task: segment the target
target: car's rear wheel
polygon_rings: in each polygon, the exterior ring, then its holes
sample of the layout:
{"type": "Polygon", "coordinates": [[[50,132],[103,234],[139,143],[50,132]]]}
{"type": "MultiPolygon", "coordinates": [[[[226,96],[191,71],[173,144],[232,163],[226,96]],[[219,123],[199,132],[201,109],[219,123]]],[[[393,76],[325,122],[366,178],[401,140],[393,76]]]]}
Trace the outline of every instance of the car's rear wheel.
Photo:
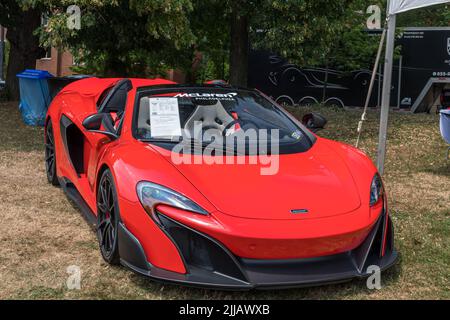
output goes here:
{"type": "Polygon", "coordinates": [[[56,159],[55,144],[53,128],[51,120],[49,120],[46,127],[45,144],[45,161],[46,173],[48,182],[55,186],[59,185],[56,170],[56,159]]]}
{"type": "Polygon", "coordinates": [[[106,262],[114,265],[119,264],[120,260],[118,246],[118,226],[120,218],[116,189],[111,172],[107,169],[103,173],[100,179],[97,195],[97,235],[102,256],[106,262]]]}

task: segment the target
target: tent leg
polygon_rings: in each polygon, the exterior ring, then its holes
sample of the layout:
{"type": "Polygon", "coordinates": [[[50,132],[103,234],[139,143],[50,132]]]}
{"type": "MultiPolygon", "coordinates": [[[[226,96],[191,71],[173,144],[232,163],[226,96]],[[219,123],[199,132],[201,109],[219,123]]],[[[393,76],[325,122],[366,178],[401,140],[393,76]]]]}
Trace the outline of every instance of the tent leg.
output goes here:
{"type": "Polygon", "coordinates": [[[377,167],[380,174],[384,174],[384,168],[386,152],[388,119],[390,108],[391,87],[392,79],[393,53],[394,54],[395,41],[396,15],[391,15],[388,20],[387,27],[387,38],[385,62],[384,67],[382,97],[380,121],[379,141],[378,146],[377,167]]]}
{"type": "Polygon", "coordinates": [[[366,119],[366,115],[369,103],[372,95],[373,87],[377,73],[384,43],[385,38],[386,34],[386,26],[383,30],[379,45],[379,46],[372,73],[368,91],[367,94],[362,116],[360,121],[358,125],[358,135],[355,147],[358,148],[362,132],[362,127],[363,123],[366,119]]]}

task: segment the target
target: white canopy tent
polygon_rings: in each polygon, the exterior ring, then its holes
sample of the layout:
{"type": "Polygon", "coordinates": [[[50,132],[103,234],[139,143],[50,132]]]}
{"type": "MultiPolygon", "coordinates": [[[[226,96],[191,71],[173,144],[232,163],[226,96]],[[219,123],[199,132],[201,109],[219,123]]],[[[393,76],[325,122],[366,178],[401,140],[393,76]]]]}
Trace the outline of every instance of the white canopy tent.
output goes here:
{"type": "Polygon", "coordinates": [[[450,2],[449,0],[391,0],[389,6],[389,15],[393,15],[411,10],[420,8],[437,4],[441,4],[445,3],[450,2]]]}
{"type": "MultiPolygon", "coordinates": [[[[374,69],[374,75],[377,69],[385,37],[386,39],[385,61],[382,94],[380,124],[379,141],[377,159],[377,166],[380,174],[383,174],[386,151],[387,133],[388,118],[390,105],[390,97],[392,78],[393,55],[394,51],[395,43],[396,15],[400,13],[420,8],[438,4],[449,3],[450,0],[388,0],[387,19],[383,33],[374,69]]],[[[363,115],[360,123],[358,127],[358,132],[361,133],[362,122],[364,121],[367,107],[373,85],[374,76],[373,76],[369,90],[368,97],[363,115]]],[[[357,145],[359,141],[359,136],[358,138],[357,145]]]]}

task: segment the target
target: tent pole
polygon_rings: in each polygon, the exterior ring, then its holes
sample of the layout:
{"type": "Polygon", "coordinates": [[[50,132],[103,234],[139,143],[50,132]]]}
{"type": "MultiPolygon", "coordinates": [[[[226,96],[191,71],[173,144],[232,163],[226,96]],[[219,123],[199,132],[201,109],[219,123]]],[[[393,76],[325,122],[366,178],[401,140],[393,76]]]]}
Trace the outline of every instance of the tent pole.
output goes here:
{"type": "Polygon", "coordinates": [[[397,102],[397,108],[400,108],[401,106],[401,97],[402,79],[402,73],[403,61],[403,57],[401,54],[399,61],[398,79],[397,102]]]}
{"type": "Polygon", "coordinates": [[[2,80],[4,76],[3,74],[4,62],[5,44],[5,31],[4,27],[0,25],[0,80],[2,80]]]}
{"type": "Polygon", "coordinates": [[[378,149],[377,164],[378,170],[380,174],[384,174],[384,168],[386,152],[387,136],[388,119],[390,108],[391,87],[393,59],[395,44],[396,15],[392,15],[388,17],[387,28],[387,38],[384,69],[383,78],[382,100],[381,105],[380,125],[378,149]]]}
{"type": "Polygon", "coordinates": [[[373,88],[379,65],[379,63],[382,53],[382,49],[383,49],[386,32],[386,27],[384,27],[382,33],[376,58],[372,73],[370,82],[364,107],[360,122],[358,124],[358,130],[357,128],[358,135],[355,147],[358,148],[362,132],[362,126],[364,121],[366,121],[366,115],[372,94],[373,88]]]}

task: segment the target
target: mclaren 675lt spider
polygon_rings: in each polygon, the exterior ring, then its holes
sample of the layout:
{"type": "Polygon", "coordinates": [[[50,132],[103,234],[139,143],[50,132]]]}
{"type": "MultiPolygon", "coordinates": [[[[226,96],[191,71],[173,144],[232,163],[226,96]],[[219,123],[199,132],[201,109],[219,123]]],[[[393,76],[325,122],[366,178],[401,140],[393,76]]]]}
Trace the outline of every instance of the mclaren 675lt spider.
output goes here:
{"type": "Polygon", "coordinates": [[[97,234],[101,254],[107,263],[120,264],[154,280],[203,287],[236,290],[297,287],[339,282],[370,276],[369,265],[385,270],[396,262],[397,256],[393,241],[393,228],[382,181],[372,161],[359,150],[347,145],[317,136],[314,132],[327,121],[318,114],[307,114],[301,122],[259,91],[219,84],[199,85],[180,85],[164,79],[102,79],[93,77],[80,80],[67,85],[55,96],[48,110],[45,126],[45,162],[48,181],[55,186],[60,185],[70,199],[74,201],[97,234]]]}

